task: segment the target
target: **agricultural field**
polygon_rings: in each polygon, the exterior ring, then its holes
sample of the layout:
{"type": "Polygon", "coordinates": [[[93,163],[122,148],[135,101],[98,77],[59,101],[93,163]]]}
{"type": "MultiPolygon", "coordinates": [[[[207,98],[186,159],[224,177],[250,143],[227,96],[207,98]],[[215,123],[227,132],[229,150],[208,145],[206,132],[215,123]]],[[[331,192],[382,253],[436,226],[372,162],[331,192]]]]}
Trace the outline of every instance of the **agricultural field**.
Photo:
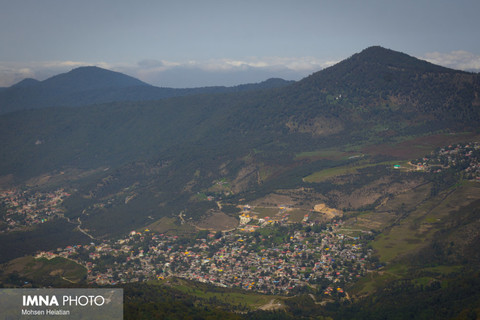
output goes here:
{"type": "MultiPolygon", "coordinates": [[[[168,286],[176,289],[185,293],[201,299],[209,299],[216,300],[229,305],[251,311],[259,309],[268,304],[273,298],[272,296],[260,294],[253,292],[248,292],[236,289],[221,288],[187,280],[178,278],[170,278],[167,280],[162,280],[157,282],[158,284],[168,286]]],[[[277,302],[282,297],[276,297],[277,302]]]]}
{"type": "Polygon", "coordinates": [[[433,236],[441,227],[440,222],[454,212],[474,201],[480,199],[480,185],[473,183],[469,183],[452,190],[449,190],[437,196],[426,201],[410,212],[405,217],[399,216],[397,220],[391,228],[386,230],[380,235],[375,240],[372,245],[377,252],[381,262],[391,262],[395,259],[400,259],[406,254],[412,254],[429,243],[433,236]]]}
{"type": "Polygon", "coordinates": [[[479,134],[468,132],[461,133],[436,134],[421,136],[412,136],[400,137],[396,141],[386,144],[365,145],[361,147],[362,152],[371,155],[385,155],[404,160],[417,158],[429,153],[437,148],[447,145],[467,141],[478,141],[480,138],[479,134]]]}
{"type": "MultiPolygon", "coordinates": [[[[436,281],[446,281],[464,271],[467,265],[455,264],[454,260],[450,261],[444,260],[428,264],[418,264],[417,260],[423,261],[426,251],[431,254],[433,242],[439,241],[439,234],[443,233],[446,225],[452,225],[456,219],[466,219],[462,217],[464,209],[472,206],[480,200],[480,183],[464,182],[434,197],[418,202],[415,208],[410,204],[403,207],[403,214],[391,214],[390,219],[385,219],[383,223],[372,230],[381,231],[370,244],[375,249],[379,262],[384,266],[378,271],[372,272],[366,277],[358,281],[351,289],[353,294],[358,295],[370,294],[392,282],[408,278],[415,285],[428,285],[436,281]]],[[[370,212],[351,219],[349,228],[365,229],[369,222],[374,221],[380,223],[382,215],[386,212],[370,212]],[[372,215],[376,215],[374,219],[368,220],[372,215]]],[[[442,240],[450,243],[450,247],[454,250],[463,250],[466,245],[462,239],[453,237],[447,233],[442,240]],[[455,248],[456,244],[460,248],[455,248]]],[[[414,198],[413,192],[402,196],[409,198],[392,200],[392,204],[387,203],[381,208],[398,209],[400,201],[414,198]]],[[[427,186],[422,186],[420,192],[427,186]]]]}
{"type": "Polygon", "coordinates": [[[393,169],[395,165],[399,165],[401,167],[405,167],[408,163],[405,161],[388,161],[376,163],[371,163],[365,160],[358,161],[359,162],[341,166],[331,168],[322,170],[311,174],[303,179],[303,181],[311,183],[319,183],[338,176],[354,175],[359,173],[359,170],[372,167],[381,166],[387,166],[393,169]]]}
{"type": "Polygon", "coordinates": [[[15,259],[3,265],[4,274],[10,274],[7,278],[0,279],[8,284],[20,284],[23,286],[27,286],[31,283],[38,285],[48,284],[52,281],[58,285],[64,285],[80,283],[85,280],[87,273],[86,268],[70,260],[60,257],[56,257],[52,259],[41,258],[37,259],[31,256],[27,256],[15,259]]]}
{"type": "Polygon", "coordinates": [[[191,225],[186,223],[182,224],[177,218],[173,217],[163,217],[149,225],[145,228],[141,228],[137,231],[143,231],[144,229],[148,229],[155,232],[168,234],[171,235],[192,235],[196,232],[195,228],[191,225]]]}

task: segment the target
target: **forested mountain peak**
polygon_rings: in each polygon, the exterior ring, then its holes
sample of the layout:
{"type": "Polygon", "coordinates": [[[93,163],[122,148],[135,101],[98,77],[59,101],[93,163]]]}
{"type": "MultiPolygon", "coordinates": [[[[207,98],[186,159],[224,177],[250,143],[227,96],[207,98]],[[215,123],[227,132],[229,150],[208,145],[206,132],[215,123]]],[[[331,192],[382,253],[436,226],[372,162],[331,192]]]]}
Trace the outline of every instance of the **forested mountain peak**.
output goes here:
{"type": "Polygon", "coordinates": [[[468,74],[467,72],[459,71],[447,68],[427,62],[400,52],[378,46],[372,46],[328,68],[317,72],[302,80],[300,85],[311,84],[315,85],[328,86],[332,84],[353,85],[363,86],[370,83],[376,85],[381,84],[378,80],[384,80],[387,82],[396,82],[395,79],[411,79],[413,75],[429,74],[427,75],[442,74],[468,74]]]}
{"type": "Polygon", "coordinates": [[[382,117],[392,118],[392,114],[400,111],[404,114],[411,113],[410,118],[418,120],[424,117],[431,119],[442,120],[450,119],[445,125],[451,125],[461,118],[462,122],[478,119],[478,110],[475,106],[479,105],[480,77],[476,74],[450,69],[427,62],[397,51],[375,46],[366,49],[330,67],[315,73],[293,85],[286,93],[285,100],[290,96],[297,97],[301,96],[305,107],[317,109],[320,105],[324,112],[328,110],[331,114],[345,116],[355,114],[356,117],[363,115],[364,119],[371,119],[383,113],[382,117]]]}
{"type": "Polygon", "coordinates": [[[53,86],[67,89],[68,88],[74,89],[77,91],[106,88],[137,86],[148,86],[148,84],[137,79],[121,73],[112,71],[94,66],[87,66],[85,67],[81,67],[74,69],[69,72],[54,76],[42,82],[42,86],[53,86]]]}
{"type": "Polygon", "coordinates": [[[395,68],[415,69],[418,72],[457,72],[457,71],[437,65],[428,62],[414,57],[407,54],[378,46],[371,46],[352,56],[344,61],[345,64],[351,63],[352,64],[374,64],[383,65],[395,68]]]}
{"type": "Polygon", "coordinates": [[[28,87],[37,85],[41,82],[37,80],[32,78],[26,78],[13,85],[12,87],[28,87]]]}

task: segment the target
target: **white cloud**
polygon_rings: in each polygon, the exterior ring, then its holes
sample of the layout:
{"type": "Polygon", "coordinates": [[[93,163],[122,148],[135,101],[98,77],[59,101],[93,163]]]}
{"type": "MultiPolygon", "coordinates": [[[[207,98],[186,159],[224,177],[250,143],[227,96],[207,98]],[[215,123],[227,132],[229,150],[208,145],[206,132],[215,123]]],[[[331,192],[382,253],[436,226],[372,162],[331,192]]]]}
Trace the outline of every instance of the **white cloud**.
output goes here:
{"type": "Polygon", "coordinates": [[[147,59],[140,61],[137,63],[139,67],[146,68],[154,68],[163,67],[164,65],[164,63],[163,62],[159,60],[150,59],[147,59]]]}
{"type": "Polygon", "coordinates": [[[215,59],[199,61],[194,60],[184,61],[143,61],[135,66],[126,68],[117,68],[117,71],[121,71],[136,77],[148,83],[160,86],[181,87],[191,87],[221,85],[229,86],[247,83],[264,81],[269,78],[278,77],[290,80],[298,80],[316,71],[318,71],[335,63],[335,62],[322,60],[312,57],[302,57],[298,58],[284,57],[248,57],[241,59],[215,59]]]}
{"type": "Polygon", "coordinates": [[[201,61],[190,60],[182,62],[178,62],[162,60],[142,60],[135,66],[130,66],[130,68],[135,69],[135,67],[144,72],[147,71],[163,71],[168,69],[181,67],[184,68],[194,68],[209,71],[228,71],[252,68],[263,68],[286,69],[294,71],[316,71],[329,66],[337,62],[338,61],[326,61],[317,59],[313,57],[288,58],[282,57],[266,57],[262,58],[252,57],[241,59],[242,60],[230,59],[216,59],[201,61]]]}
{"type": "Polygon", "coordinates": [[[432,63],[455,69],[459,70],[480,71],[480,55],[474,54],[470,52],[460,50],[458,51],[453,51],[449,53],[432,52],[425,55],[424,59],[432,63]]]}
{"type": "Polygon", "coordinates": [[[279,77],[291,80],[298,80],[314,72],[334,64],[338,61],[321,60],[314,57],[302,57],[298,58],[286,57],[249,57],[241,59],[215,59],[199,61],[193,60],[186,61],[146,60],[139,63],[135,66],[120,68],[115,70],[127,73],[140,79],[146,82],[161,86],[185,87],[198,86],[223,85],[230,86],[250,82],[259,82],[267,79],[271,77],[279,77]]]}
{"type": "Polygon", "coordinates": [[[10,86],[10,85],[15,83],[23,79],[28,78],[34,78],[34,72],[31,68],[25,67],[16,67],[8,65],[4,65],[0,64],[0,87],[10,86]]]}
{"type": "Polygon", "coordinates": [[[330,62],[321,60],[311,57],[290,58],[288,57],[265,57],[261,58],[253,57],[252,57],[241,60],[225,59],[211,60],[204,62],[196,62],[195,64],[198,68],[206,70],[227,70],[253,68],[288,69],[294,71],[316,71],[322,69],[332,64],[330,62]]]}

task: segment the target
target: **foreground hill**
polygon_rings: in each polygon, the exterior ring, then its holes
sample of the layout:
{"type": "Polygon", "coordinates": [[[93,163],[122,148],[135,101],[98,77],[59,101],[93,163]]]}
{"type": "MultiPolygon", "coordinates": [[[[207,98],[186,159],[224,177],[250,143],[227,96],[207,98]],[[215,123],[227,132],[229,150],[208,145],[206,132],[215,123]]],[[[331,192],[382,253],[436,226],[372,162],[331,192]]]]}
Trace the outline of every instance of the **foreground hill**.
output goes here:
{"type": "Polygon", "coordinates": [[[66,73],[57,75],[43,81],[27,78],[8,88],[0,89],[0,114],[19,110],[58,106],[83,106],[93,104],[120,101],[139,101],[163,99],[178,96],[197,94],[244,91],[286,86],[293,82],[280,79],[270,79],[257,84],[249,84],[232,87],[212,87],[185,89],[162,88],[156,87],[124,74],[96,67],[80,67],[66,73]]]}

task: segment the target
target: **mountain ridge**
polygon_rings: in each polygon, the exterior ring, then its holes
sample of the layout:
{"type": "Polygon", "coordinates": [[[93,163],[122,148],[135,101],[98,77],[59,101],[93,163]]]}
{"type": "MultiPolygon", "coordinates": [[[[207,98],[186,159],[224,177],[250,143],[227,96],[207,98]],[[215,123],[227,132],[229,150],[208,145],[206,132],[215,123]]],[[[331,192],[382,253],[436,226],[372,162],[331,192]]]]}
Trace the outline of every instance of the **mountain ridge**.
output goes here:
{"type": "Polygon", "coordinates": [[[332,81],[331,77],[336,74],[340,74],[344,75],[342,80],[350,84],[349,77],[352,73],[364,73],[369,76],[372,71],[376,72],[381,71],[385,73],[389,70],[394,71],[421,73],[442,73],[451,74],[455,73],[466,74],[473,74],[468,72],[459,70],[452,69],[434,64],[414,57],[407,54],[378,46],[372,46],[352,55],[348,58],[332,66],[316,72],[309,76],[299,81],[299,83],[314,83],[332,81]]]}
{"type": "MultiPolygon", "coordinates": [[[[137,135],[148,136],[147,128],[154,130],[161,124],[173,132],[163,130],[147,140],[151,145],[141,152],[135,144],[123,151],[126,155],[136,149],[140,154],[146,150],[156,150],[156,145],[167,146],[170,140],[160,141],[163,134],[181,144],[180,137],[188,138],[193,143],[222,141],[221,135],[211,133],[217,131],[228,137],[247,137],[260,144],[259,136],[271,137],[274,141],[299,135],[311,140],[310,144],[326,143],[334,137],[339,139],[357,132],[357,136],[367,128],[380,134],[383,127],[388,127],[392,134],[398,134],[444,128],[464,127],[466,123],[472,126],[480,121],[480,76],[435,66],[404,54],[379,47],[371,47],[333,66],[285,87],[276,89],[244,94],[244,86],[228,88],[233,92],[211,95],[206,88],[201,97],[180,97],[167,101],[153,101],[133,104],[127,101],[136,101],[121,89],[127,99],[123,102],[113,102],[108,105],[92,107],[89,111],[83,107],[74,112],[70,111],[61,112],[64,124],[70,134],[79,135],[70,137],[74,141],[82,141],[91,145],[99,144],[102,139],[91,142],[82,137],[80,123],[74,125],[68,117],[89,118],[91,112],[104,122],[117,121],[118,138],[127,132],[121,124],[124,120],[131,124],[133,120],[129,110],[138,110],[134,124],[127,127],[132,131],[123,138],[133,140],[137,135]],[[441,74],[426,73],[413,68],[409,71],[390,69],[388,61],[395,61],[398,56],[402,64],[422,65],[429,70],[440,70],[441,74]],[[364,67],[372,62],[381,66],[377,68],[364,67]],[[166,118],[171,119],[164,124],[166,118]]],[[[38,122],[25,126],[25,121],[35,121],[37,112],[25,111],[5,118],[12,119],[3,125],[2,133],[7,140],[16,141],[21,137],[9,137],[15,130],[14,122],[18,121],[17,128],[38,128],[38,122]]],[[[58,128],[58,124],[49,122],[47,118],[45,125],[52,128],[51,132],[45,132],[42,137],[31,137],[34,142],[38,139],[45,140],[58,128]]],[[[86,104],[89,100],[84,92],[76,92],[73,96],[76,102],[86,104]]],[[[118,144],[113,137],[109,137],[103,148],[118,144]]],[[[89,95],[105,97],[105,92],[91,90],[89,95]]],[[[108,135],[107,131],[99,130],[98,136],[108,135]]],[[[98,123],[100,127],[110,128],[109,124],[98,123]]],[[[13,148],[26,142],[18,142],[11,144],[13,148]]],[[[11,161],[5,157],[4,162],[6,168],[11,161]]],[[[138,88],[150,90],[151,86],[139,86],[138,88]]],[[[108,158],[108,152],[96,156],[108,158]]],[[[60,101],[54,95],[49,101],[60,101]]],[[[45,110],[41,113],[49,113],[56,109],[45,110]]],[[[52,136],[52,142],[59,137],[52,136]]],[[[131,160],[137,157],[127,156],[131,160]]],[[[117,91],[110,91],[113,96],[117,91]]],[[[214,93],[220,93],[213,88],[214,93]]]]}
{"type": "MultiPolygon", "coordinates": [[[[22,80],[11,86],[12,87],[27,87],[37,85],[41,82],[40,81],[32,78],[26,78],[22,80]]],[[[7,89],[6,87],[5,89],[7,89]]]]}
{"type": "Polygon", "coordinates": [[[150,85],[133,77],[124,74],[95,66],[77,67],[68,72],[53,76],[41,82],[41,86],[53,86],[60,89],[65,88],[72,90],[86,91],[88,90],[115,87],[149,86],[150,85]]]}
{"type": "Polygon", "coordinates": [[[87,105],[120,101],[140,101],[157,100],[188,95],[222,93],[242,91],[261,90],[286,86],[294,82],[281,79],[268,79],[259,83],[246,84],[230,87],[208,87],[179,89],[153,86],[128,75],[94,66],[74,68],[68,72],[53,76],[45,80],[25,79],[9,87],[0,89],[0,114],[27,109],[62,106],[78,107],[87,105]]]}
{"type": "Polygon", "coordinates": [[[412,122],[445,120],[455,123],[456,119],[474,119],[478,122],[480,101],[479,95],[480,89],[480,75],[438,66],[402,53],[380,47],[370,47],[330,67],[315,73],[299,81],[285,90],[284,100],[288,101],[292,97],[303,96],[303,109],[314,109],[320,104],[336,116],[345,117],[354,110],[357,117],[361,117],[366,121],[382,113],[386,116],[392,116],[399,113],[408,114],[412,122]]]}

